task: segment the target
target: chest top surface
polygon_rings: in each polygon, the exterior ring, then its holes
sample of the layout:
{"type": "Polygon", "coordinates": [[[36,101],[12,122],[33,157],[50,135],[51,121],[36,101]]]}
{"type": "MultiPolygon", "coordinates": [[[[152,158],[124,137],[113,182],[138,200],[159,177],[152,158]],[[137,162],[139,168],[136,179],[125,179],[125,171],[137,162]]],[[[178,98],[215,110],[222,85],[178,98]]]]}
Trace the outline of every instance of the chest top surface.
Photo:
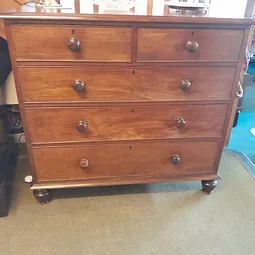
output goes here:
{"type": "Polygon", "coordinates": [[[139,0],[133,1],[128,7],[123,10],[111,9],[100,3],[104,1],[99,0],[95,2],[92,0],[85,1],[79,0],[60,0],[61,8],[45,8],[31,3],[9,9],[5,7],[0,10],[0,18],[11,20],[11,19],[18,20],[26,19],[35,20],[33,19],[48,20],[99,21],[139,22],[162,22],[185,23],[189,22],[193,23],[197,23],[244,24],[253,24],[251,17],[251,8],[247,6],[247,1],[239,0],[234,1],[228,0],[213,0],[210,8],[206,10],[184,9],[169,8],[169,3],[162,0],[139,0]]]}

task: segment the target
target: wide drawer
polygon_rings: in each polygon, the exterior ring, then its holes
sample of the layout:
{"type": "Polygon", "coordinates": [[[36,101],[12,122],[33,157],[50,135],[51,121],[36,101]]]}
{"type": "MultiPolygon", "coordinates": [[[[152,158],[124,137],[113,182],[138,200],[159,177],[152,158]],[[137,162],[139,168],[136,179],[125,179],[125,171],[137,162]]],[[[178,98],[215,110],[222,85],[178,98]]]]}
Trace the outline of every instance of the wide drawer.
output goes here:
{"type": "Polygon", "coordinates": [[[173,105],[165,104],[154,106],[123,106],[119,105],[110,107],[82,107],[42,108],[26,109],[25,114],[28,125],[31,141],[32,143],[50,142],[87,141],[100,140],[113,140],[146,139],[183,138],[206,137],[221,137],[222,129],[227,109],[227,105],[222,104],[214,105],[173,105]]]}
{"type": "Polygon", "coordinates": [[[62,147],[40,147],[31,149],[34,158],[38,182],[44,181],[85,179],[118,177],[125,176],[156,176],[187,175],[207,173],[213,173],[215,161],[217,157],[217,153],[219,148],[219,143],[211,141],[195,142],[181,141],[171,142],[166,140],[161,142],[142,142],[102,143],[98,143],[85,145],[62,147]]]}
{"type": "Polygon", "coordinates": [[[12,33],[12,38],[15,45],[17,60],[41,60],[45,61],[50,60],[70,60],[99,61],[122,62],[131,62],[131,49],[132,45],[131,40],[132,30],[128,27],[99,27],[95,26],[91,27],[85,26],[46,26],[24,25],[13,25],[11,29],[12,33]]]}
{"type": "Polygon", "coordinates": [[[235,68],[205,67],[160,68],[95,68],[82,68],[54,67],[48,68],[42,67],[21,67],[19,70],[20,80],[23,98],[25,102],[75,101],[136,101],[140,100],[147,101],[176,101],[199,100],[230,100],[232,85],[236,70],[235,68]]]}
{"type": "Polygon", "coordinates": [[[183,29],[153,28],[140,28],[138,31],[138,39],[137,60],[141,62],[145,61],[237,61],[239,56],[244,34],[244,30],[216,29],[199,29],[187,28],[183,29]]]}

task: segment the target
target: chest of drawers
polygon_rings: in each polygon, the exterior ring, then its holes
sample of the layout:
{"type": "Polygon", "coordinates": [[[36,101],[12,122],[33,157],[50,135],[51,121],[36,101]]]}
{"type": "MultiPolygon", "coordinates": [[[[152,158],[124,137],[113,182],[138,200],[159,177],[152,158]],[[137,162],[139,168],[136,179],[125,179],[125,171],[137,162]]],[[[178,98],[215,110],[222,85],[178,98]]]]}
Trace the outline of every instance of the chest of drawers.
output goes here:
{"type": "Polygon", "coordinates": [[[239,78],[244,58],[250,23],[242,20],[227,20],[203,18],[160,17],[103,15],[60,16],[41,15],[39,21],[33,16],[5,16],[5,24],[11,55],[31,166],[33,170],[33,182],[31,188],[39,202],[46,203],[50,200],[50,189],[159,182],[186,180],[201,180],[204,192],[211,193],[217,184],[217,171],[228,127],[239,78]]]}

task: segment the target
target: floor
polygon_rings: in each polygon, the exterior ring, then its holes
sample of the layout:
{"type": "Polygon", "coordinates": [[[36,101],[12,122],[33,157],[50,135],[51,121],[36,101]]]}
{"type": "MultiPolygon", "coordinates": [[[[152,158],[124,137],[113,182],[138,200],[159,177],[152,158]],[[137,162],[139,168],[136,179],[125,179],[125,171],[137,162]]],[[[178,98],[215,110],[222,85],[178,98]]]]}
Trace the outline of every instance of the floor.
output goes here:
{"type": "Polygon", "coordinates": [[[234,156],[224,152],[220,167],[220,174],[222,178],[215,192],[209,196],[203,194],[200,190],[200,182],[163,183],[159,184],[112,187],[59,190],[54,193],[55,198],[50,204],[42,206],[34,199],[28,186],[23,181],[29,170],[27,158],[19,159],[11,208],[9,217],[0,219],[0,255],[19,255],[23,254],[44,255],[86,255],[137,255],[178,255],[230,255],[255,255],[255,244],[254,240],[255,228],[255,181],[247,171],[234,156]]]}
{"type": "Polygon", "coordinates": [[[249,81],[247,84],[246,91],[244,96],[243,105],[243,110],[239,116],[238,125],[232,129],[232,132],[228,148],[241,152],[245,153],[251,161],[255,163],[255,136],[249,131],[253,128],[255,128],[255,82],[252,81],[255,80],[255,64],[249,67],[248,73],[250,74],[249,81]]]}

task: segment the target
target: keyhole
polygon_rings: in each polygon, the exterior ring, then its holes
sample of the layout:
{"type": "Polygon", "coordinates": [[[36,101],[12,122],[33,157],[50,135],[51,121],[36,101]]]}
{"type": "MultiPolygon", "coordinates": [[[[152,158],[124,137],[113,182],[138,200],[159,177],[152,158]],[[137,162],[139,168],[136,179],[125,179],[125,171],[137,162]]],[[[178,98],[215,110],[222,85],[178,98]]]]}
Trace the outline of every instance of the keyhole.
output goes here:
{"type": "Polygon", "coordinates": [[[134,109],[132,109],[131,111],[133,114],[134,110],[134,109]]]}
{"type": "Polygon", "coordinates": [[[133,69],[132,74],[135,74],[135,70],[134,71],[133,69]]]}
{"type": "Polygon", "coordinates": [[[129,146],[130,150],[132,150],[132,146],[131,145],[129,146]]]}
{"type": "Polygon", "coordinates": [[[75,32],[76,31],[72,30],[72,34],[75,34],[75,32]]]}
{"type": "Polygon", "coordinates": [[[194,34],[194,32],[192,32],[192,37],[194,34]]]}

